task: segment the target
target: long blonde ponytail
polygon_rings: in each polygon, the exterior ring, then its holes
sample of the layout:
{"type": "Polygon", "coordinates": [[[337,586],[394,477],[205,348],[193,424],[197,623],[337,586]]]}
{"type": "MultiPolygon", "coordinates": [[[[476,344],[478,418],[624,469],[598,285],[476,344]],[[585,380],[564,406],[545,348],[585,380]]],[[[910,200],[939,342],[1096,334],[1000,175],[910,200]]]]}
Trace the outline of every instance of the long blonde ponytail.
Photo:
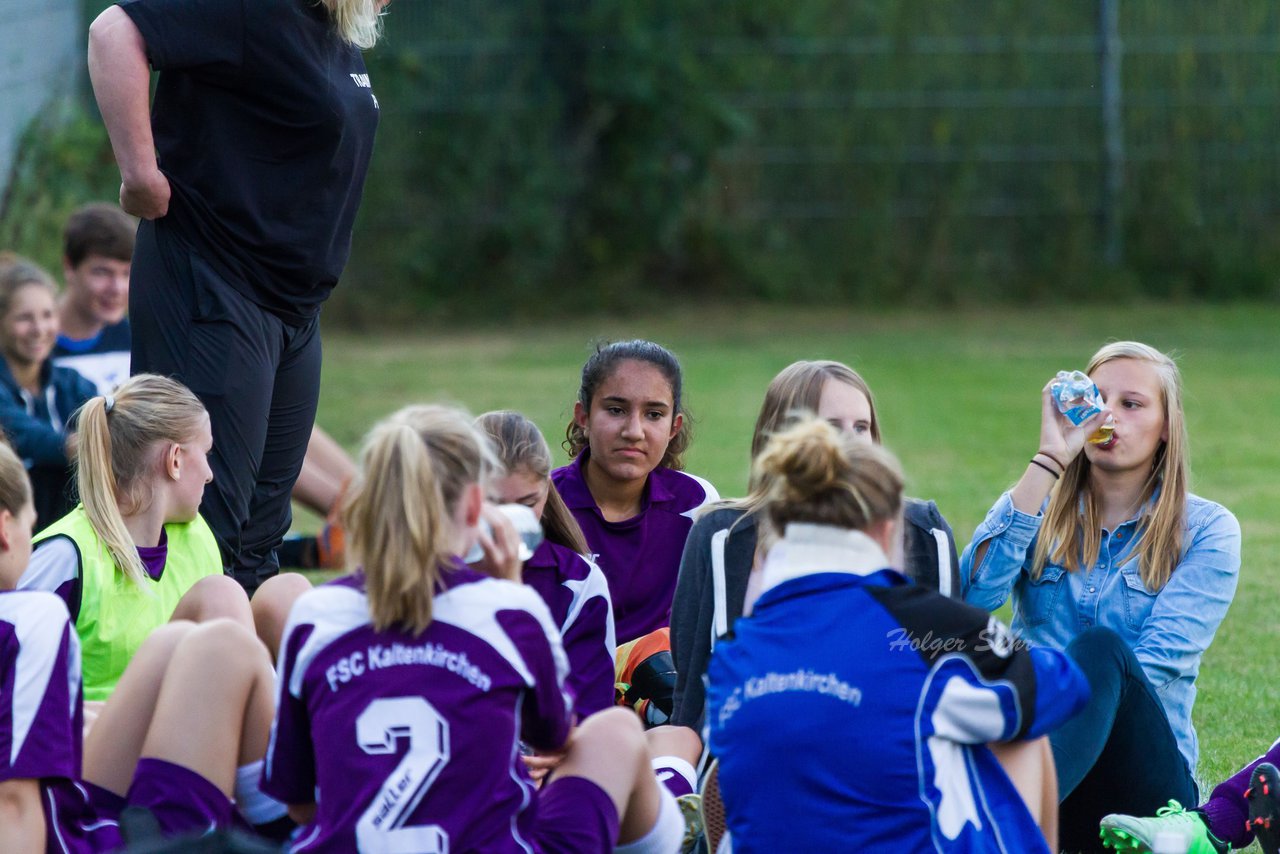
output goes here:
{"type": "Polygon", "coordinates": [[[363,568],[374,629],[383,630],[399,625],[418,635],[431,624],[433,599],[442,574],[455,556],[457,533],[452,517],[468,486],[480,483],[496,468],[488,440],[463,411],[442,406],[418,405],[403,409],[376,425],[368,434],[360,457],[360,470],[350,488],[344,510],[352,559],[363,568]]]}
{"type": "Polygon", "coordinates": [[[93,397],[77,411],[78,447],[75,463],[77,488],[89,522],[118,569],[133,582],[142,585],[147,577],[135,544],[124,523],[124,516],[144,511],[152,499],[150,479],[146,476],[155,463],[154,452],[158,444],[188,442],[197,433],[206,410],[190,389],[173,380],[153,374],[141,374],[124,381],[111,398],[93,397]]]}

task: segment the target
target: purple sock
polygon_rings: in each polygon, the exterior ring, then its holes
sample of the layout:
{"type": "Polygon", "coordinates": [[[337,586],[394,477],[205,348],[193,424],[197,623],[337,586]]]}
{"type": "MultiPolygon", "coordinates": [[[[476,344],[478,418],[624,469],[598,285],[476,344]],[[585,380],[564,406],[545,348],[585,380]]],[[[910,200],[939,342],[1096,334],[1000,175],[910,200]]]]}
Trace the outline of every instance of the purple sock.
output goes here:
{"type": "Polygon", "coordinates": [[[1264,761],[1280,767],[1280,740],[1276,740],[1264,754],[1215,787],[1207,801],[1199,807],[1205,814],[1208,826],[1212,833],[1220,839],[1229,842],[1234,849],[1246,847],[1254,840],[1254,833],[1247,829],[1248,809],[1245,793],[1249,786],[1254,769],[1264,761]]]}

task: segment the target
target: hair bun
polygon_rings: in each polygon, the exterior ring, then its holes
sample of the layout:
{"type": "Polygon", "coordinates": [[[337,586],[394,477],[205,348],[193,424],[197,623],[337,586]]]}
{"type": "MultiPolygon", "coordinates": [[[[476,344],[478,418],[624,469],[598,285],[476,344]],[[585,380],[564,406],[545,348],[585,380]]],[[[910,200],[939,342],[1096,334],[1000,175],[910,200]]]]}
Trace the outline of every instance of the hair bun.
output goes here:
{"type": "Polygon", "coordinates": [[[759,470],[774,482],[775,497],[789,503],[803,501],[836,488],[848,478],[850,466],[844,451],[844,438],[830,423],[810,417],[770,439],[758,462],[759,470]]]}

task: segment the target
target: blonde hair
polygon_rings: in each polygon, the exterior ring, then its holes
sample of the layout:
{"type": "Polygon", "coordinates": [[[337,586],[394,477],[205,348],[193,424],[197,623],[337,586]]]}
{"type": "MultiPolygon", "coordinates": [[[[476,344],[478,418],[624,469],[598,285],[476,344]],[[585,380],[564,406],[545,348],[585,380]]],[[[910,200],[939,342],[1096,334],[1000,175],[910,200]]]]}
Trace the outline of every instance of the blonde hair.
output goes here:
{"type": "Polygon", "coordinates": [[[743,513],[738,521],[756,513],[764,504],[768,490],[767,477],[754,463],[773,435],[807,414],[812,417],[817,412],[823,388],[828,381],[843,382],[862,392],[868,400],[871,417],[870,433],[874,444],[881,444],[881,432],[874,397],[868,384],[855,370],[840,362],[829,360],[801,360],[792,363],[779,372],[768,385],[753,432],[751,447],[752,464],[748,493],[744,498],[721,502],[715,507],[737,509],[743,513]]]}
{"type": "Polygon", "coordinates": [[[322,0],[324,7],[328,10],[338,34],[342,40],[360,49],[370,49],[375,46],[381,35],[382,29],[381,14],[378,10],[375,0],[322,0]]]}
{"type": "Polygon", "coordinates": [[[379,631],[400,625],[417,635],[426,630],[432,620],[432,602],[441,578],[455,556],[455,528],[452,517],[468,486],[481,483],[496,468],[489,442],[465,411],[438,405],[414,405],[400,410],[377,424],[367,436],[360,455],[360,465],[343,508],[349,538],[351,559],[363,568],[373,625],[379,631]]]}
{"type": "Polygon", "coordinates": [[[153,482],[147,475],[155,461],[155,451],[158,443],[188,443],[194,438],[207,411],[192,391],[172,379],[152,374],[139,374],[128,379],[115,390],[109,412],[106,397],[93,397],[77,411],[78,449],[75,461],[77,488],[88,520],[117,567],[128,579],[142,585],[147,576],[136,546],[124,523],[124,515],[138,513],[151,503],[153,482]]]}
{"type": "Polygon", "coordinates": [[[6,510],[15,515],[32,502],[32,492],[26,468],[8,442],[0,437],[0,510],[6,510]]]}
{"type": "Polygon", "coordinates": [[[522,470],[548,485],[548,494],[541,521],[543,530],[547,539],[580,554],[589,554],[590,550],[578,522],[567,507],[550,478],[552,459],[549,445],[536,425],[521,413],[508,410],[486,412],[475,420],[489,438],[499,462],[508,473],[517,473],[522,470]]]}
{"type": "Polygon", "coordinates": [[[842,433],[828,423],[807,415],[792,426],[772,437],[755,462],[760,481],[764,485],[763,506],[773,533],[782,534],[790,522],[814,523],[865,531],[874,523],[898,518],[903,504],[903,475],[897,459],[884,448],[842,433]]]}
{"type": "Polygon", "coordinates": [[[772,435],[803,412],[817,413],[823,388],[829,380],[842,382],[862,392],[868,400],[871,416],[870,431],[873,442],[879,445],[881,441],[880,428],[873,395],[867,383],[856,371],[840,362],[828,360],[802,360],[791,363],[774,377],[768,388],[754,429],[751,448],[752,460],[759,455],[772,435]]]}
{"type": "MultiPolygon", "coordinates": [[[[1103,364],[1118,359],[1131,359],[1149,364],[1155,369],[1160,385],[1168,439],[1157,448],[1141,496],[1142,515],[1139,520],[1134,553],[1140,560],[1140,576],[1148,590],[1156,592],[1166,584],[1181,557],[1189,463],[1188,441],[1183,411],[1180,373],[1173,358],[1143,343],[1127,341],[1105,345],[1092,357],[1085,371],[1091,375],[1103,364]],[[1154,504],[1147,504],[1158,488],[1160,493],[1154,504]]],[[[1031,578],[1038,578],[1049,559],[1073,572],[1097,562],[1101,543],[1101,520],[1097,497],[1092,490],[1090,479],[1091,464],[1083,452],[1070,463],[1051,494],[1033,557],[1031,578]]]]}

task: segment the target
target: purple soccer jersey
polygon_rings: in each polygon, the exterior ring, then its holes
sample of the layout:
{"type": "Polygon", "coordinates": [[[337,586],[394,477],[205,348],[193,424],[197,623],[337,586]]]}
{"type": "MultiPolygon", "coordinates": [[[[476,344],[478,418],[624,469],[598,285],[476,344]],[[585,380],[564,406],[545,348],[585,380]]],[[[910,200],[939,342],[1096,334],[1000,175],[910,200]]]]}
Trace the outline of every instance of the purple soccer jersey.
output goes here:
{"type": "Polygon", "coordinates": [[[526,586],[494,579],[459,565],[446,573],[434,600],[432,624],[419,637],[402,630],[374,631],[361,576],[349,576],[304,594],[293,606],[284,635],[278,669],[279,703],[263,777],[263,791],[288,804],[316,803],[315,820],[295,835],[292,851],[409,850],[427,852],[447,850],[530,851],[536,792],[520,758],[520,740],[538,749],[559,749],[567,739],[573,718],[572,701],[564,686],[568,666],[556,625],[537,592],[526,586]]]}
{"type": "Polygon", "coordinates": [[[552,481],[578,522],[610,587],[618,643],[626,643],[668,625],[682,551],[697,510],[706,504],[718,500],[718,493],[706,480],[667,468],[658,468],[649,474],[640,513],[626,521],[606,522],[588,488],[582,471],[589,453],[583,452],[569,465],[552,471],[552,481]]]}
{"type": "Polygon", "coordinates": [[[614,705],[615,666],[614,661],[616,648],[613,616],[608,584],[602,571],[587,558],[559,544],[544,541],[524,565],[523,581],[537,591],[550,610],[553,621],[559,628],[569,665],[567,686],[574,699],[574,707],[580,719],[614,705]]]}
{"type": "Polygon", "coordinates": [[[38,779],[45,816],[48,851],[70,854],[109,850],[119,845],[120,838],[114,821],[99,819],[85,786],[80,783],[82,722],[79,643],[64,603],[56,595],[40,591],[0,593],[0,780],[38,779]]]}

